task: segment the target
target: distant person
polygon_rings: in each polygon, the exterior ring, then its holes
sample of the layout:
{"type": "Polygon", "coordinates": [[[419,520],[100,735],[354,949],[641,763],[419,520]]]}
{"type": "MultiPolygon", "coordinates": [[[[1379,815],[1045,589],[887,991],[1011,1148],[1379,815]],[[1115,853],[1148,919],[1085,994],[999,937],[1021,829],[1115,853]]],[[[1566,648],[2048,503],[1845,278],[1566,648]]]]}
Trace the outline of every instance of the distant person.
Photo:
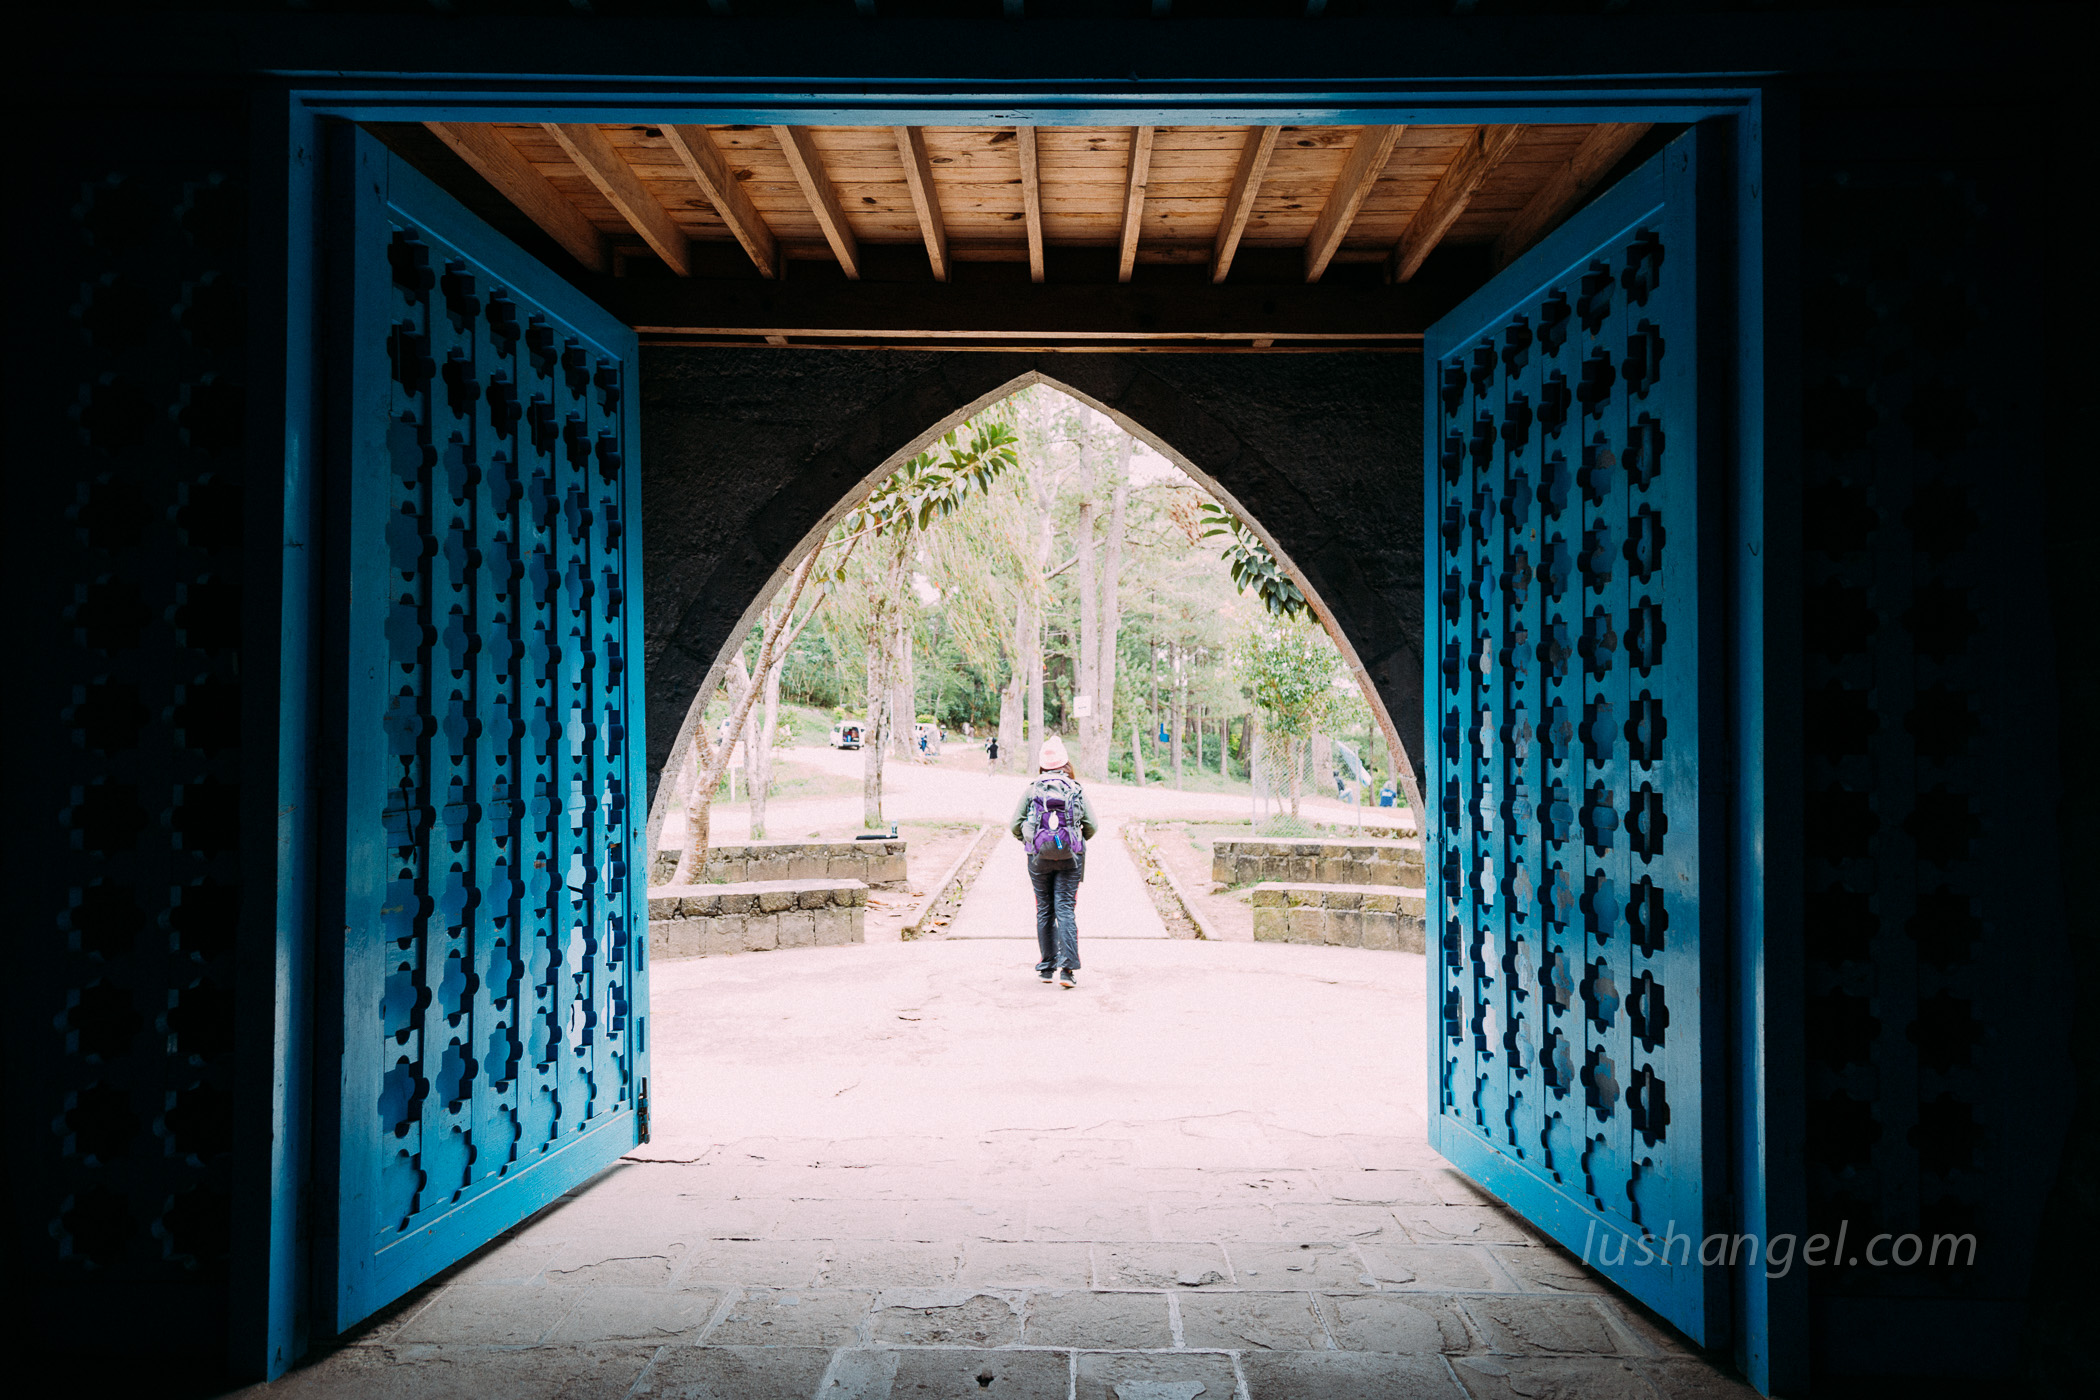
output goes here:
{"type": "Polygon", "coordinates": [[[999,759],[999,744],[997,732],[989,734],[985,748],[990,766],[996,769],[999,759]]]}
{"type": "Polygon", "coordinates": [[[1096,823],[1062,742],[1053,734],[1042,745],[1037,776],[1022,795],[1009,824],[1011,834],[1023,844],[1035,897],[1039,960],[1035,971],[1046,986],[1054,979],[1067,990],[1075,986],[1080,963],[1076,942],[1076,894],[1084,873],[1085,841],[1095,835],[1096,823]]]}

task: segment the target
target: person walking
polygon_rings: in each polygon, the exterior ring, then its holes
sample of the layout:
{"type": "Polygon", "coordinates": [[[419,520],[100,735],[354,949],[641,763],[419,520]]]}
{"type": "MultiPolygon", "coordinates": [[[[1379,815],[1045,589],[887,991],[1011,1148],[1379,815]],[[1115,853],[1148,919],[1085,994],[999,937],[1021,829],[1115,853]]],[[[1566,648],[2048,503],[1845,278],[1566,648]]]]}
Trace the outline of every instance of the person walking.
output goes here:
{"type": "Polygon", "coordinates": [[[1080,964],[1076,941],[1076,894],[1084,873],[1085,841],[1095,836],[1096,822],[1061,740],[1053,734],[1042,745],[1036,778],[1022,794],[1009,825],[1011,834],[1023,844],[1035,897],[1039,959],[1035,971],[1046,986],[1054,979],[1065,989],[1074,988],[1080,964]]]}

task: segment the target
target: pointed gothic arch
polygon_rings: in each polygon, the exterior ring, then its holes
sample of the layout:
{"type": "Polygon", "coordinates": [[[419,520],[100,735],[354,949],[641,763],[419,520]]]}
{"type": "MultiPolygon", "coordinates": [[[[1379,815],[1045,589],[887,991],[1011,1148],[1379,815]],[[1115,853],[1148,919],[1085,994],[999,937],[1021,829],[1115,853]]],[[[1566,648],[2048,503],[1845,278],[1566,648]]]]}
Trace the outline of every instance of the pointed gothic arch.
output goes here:
{"type": "Polygon", "coordinates": [[[814,351],[788,356],[766,351],[657,349],[645,356],[643,480],[646,665],[652,836],[663,815],[657,796],[661,775],[684,760],[692,708],[718,684],[727,641],[748,631],[799,559],[867,489],[954,426],[1020,388],[1043,382],[1095,408],[1167,458],[1251,525],[1292,573],[1330,629],[1416,771],[1420,770],[1423,595],[1420,360],[1409,354],[1227,356],[814,351]]]}

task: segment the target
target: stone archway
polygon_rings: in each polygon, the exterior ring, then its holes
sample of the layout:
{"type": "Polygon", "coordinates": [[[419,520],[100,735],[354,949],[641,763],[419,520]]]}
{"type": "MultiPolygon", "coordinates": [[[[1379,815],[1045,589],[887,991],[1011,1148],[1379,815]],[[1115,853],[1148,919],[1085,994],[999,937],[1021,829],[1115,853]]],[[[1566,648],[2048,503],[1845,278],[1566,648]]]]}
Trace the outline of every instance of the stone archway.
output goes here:
{"type": "Polygon", "coordinates": [[[972,352],[804,351],[664,348],[645,354],[643,396],[646,686],[653,839],[660,774],[683,757],[690,707],[712,688],[726,641],[749,628],[799,555],[880,475],[978,409],[1032,382],[1046,382],[1099,408],[1184,469],[1257,528],[1345,641],[1344,653],[1372,687],[1414,770],[1422,766],[1423,509],[1420,360],[1405,354],[991,354],[972,352]]]}

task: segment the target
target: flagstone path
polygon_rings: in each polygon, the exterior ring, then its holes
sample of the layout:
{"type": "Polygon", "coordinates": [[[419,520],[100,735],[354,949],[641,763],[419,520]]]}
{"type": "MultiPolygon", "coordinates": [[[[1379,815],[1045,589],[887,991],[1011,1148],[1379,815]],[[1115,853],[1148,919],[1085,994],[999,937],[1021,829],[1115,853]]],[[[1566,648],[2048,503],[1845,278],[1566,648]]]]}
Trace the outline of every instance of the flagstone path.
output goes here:
{"type": "Polygon", "coordinates": [[[909,1400],[986,1396],[1025,1400],[1457,1400],[1467,1397],[1697,1397],[1751,1394],[1442,1163],[1426,1146],[1423,958],[1350,949],[1135,938],[1095,937],[1078,990],[1041,986],[1016,943],[970,937],[659,963],[651,987],[655,1140],[254,1396],[769,1400],[909,1400]]]}

